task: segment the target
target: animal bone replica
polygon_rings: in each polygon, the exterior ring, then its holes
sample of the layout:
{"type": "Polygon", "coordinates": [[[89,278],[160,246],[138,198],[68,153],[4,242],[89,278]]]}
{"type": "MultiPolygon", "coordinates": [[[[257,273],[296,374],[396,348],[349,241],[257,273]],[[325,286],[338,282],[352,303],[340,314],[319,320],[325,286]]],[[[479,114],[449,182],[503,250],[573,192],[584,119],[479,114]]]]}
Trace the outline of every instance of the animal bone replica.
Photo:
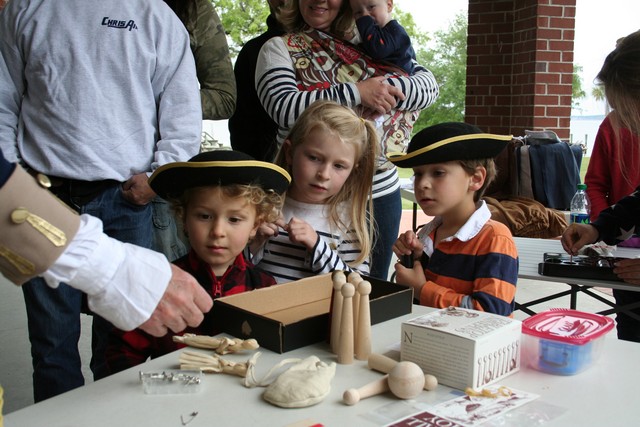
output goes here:
{"type": "Polygon", "coordinates": [[[198,348],[215,350],[217,354],[211,355],[203,353],[186,350],[179,357],[180,369],[187,370],[201,370],[206,373],[225,373],[245,377],[248,369],[253,362],[254,358],[243,363],[239,363],[226,360],[219,356],[218,354],[225,354],[234,353],[246,350],[253,350],[260,347],[255,339],[244,340],[240,339],[223,337],[219,338],[201,335],[189,334],[185,334],[181,336],[174,336],[172,341],[198,348]]]}
{"type": "Polygon", "coordinates": [[[245,377],[251,363],[253,363],[251,359],[243,363],[238,363],[226,360],[216,354],[212,355],[208,355],[204,353],[185,350],[180,356],[179,361],[181,370],[200,370],[206,373],[225,373],[245,377]]]}
{"type": "Polygon", "coordinates": [[[253,350],[258,348],[259,346],[255,339],[244,340],[235,338],[222,337],[220,338],[202,335],[188,334],[188,333],[181,336],[174,336],[173,341],[193,347],[205,349],[213,349],[217,353],[222,355],[230,353],[234,353],[246,350],[253,350]]]}

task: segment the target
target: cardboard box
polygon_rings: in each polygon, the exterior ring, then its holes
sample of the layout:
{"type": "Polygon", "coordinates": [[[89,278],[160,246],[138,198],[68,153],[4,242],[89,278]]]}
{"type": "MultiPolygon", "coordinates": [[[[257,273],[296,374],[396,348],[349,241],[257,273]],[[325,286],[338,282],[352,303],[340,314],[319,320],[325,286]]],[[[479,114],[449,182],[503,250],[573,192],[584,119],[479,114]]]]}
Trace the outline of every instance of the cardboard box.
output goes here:
{"type": "MultiPolygon", "coordinates": [[[[333,286],[330,273],[240,294],[215,299],[212,311],[215,323],[224,332],[236,337],[245,339],[252,338],[256,339],[260,346],[276,352],[281,353],[325,340],[329,337],[330,320],[329,316],[333,286]]],[[[363,277],[372,284],[372,291],[370,295],[370,308],[372,325],[412,312],[413,291],[408,287],[367,277],[363,277]]]]}
{"type": "Polygon", "coordinates": [[[412,319],[402,324],[401,352],[401,360],[411,361],[419,365],[426,373],[435,375],[440,383],[463,391],[466,387],[481,388],[498,381],[518,371],[520,367],[520,355],[521,321],[485,312],[451,307],[447,309],[443,309],[412,319]]]}

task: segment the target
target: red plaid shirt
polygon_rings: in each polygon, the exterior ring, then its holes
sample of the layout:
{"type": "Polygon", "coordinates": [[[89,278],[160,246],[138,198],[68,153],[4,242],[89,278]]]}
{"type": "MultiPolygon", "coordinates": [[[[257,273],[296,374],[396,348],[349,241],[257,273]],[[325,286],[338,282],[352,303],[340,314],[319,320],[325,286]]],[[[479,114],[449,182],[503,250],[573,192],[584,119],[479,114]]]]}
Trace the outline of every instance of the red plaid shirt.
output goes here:
{"type": "MultiPolygon", "coordinates": [[[[185,333],[192,333],[200,335],[217,335],[220,331],[213,324],[213,317],[211,312],[205,314],[203,322],[197,328],[188,328],[178,334],[171,332],[160,338],[154,337],[139,329],[126,332],[114,328],[110,334],[106,357],[109,371],[113,373],[141,364],[149,358],[159,357],[185,346],[172,341],[173,335],[181,335],[185,333]]],[[[175,261],[174,264],[193,275],[200,284],[214,299],[272,285],[276,283],[272,276],[257,269],[240,254],[221,278],[215,276],[209,265],[205,263],[191,250],[189,254],[175,261]]]]}

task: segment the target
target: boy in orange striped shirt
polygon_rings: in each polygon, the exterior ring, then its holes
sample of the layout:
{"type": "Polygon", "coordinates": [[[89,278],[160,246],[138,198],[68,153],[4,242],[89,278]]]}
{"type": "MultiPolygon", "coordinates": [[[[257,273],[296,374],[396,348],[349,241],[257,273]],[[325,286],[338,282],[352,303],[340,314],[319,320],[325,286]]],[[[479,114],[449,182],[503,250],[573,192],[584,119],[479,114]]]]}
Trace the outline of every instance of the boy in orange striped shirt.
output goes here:
{"type": "Polygon", "coordinates": [[[506,147],[512,137],[482,133],[477,127],[463,123],[443,123],[424,129],[413,137],[409,145],[407,154],[389,153],[388,158],[399,167],[412,168],[414,172],[414,190],[416,201],[425,213],[436,218],[416,232],[408,231],[400,235],[393,247],[394,253],[399,257],[411,255],[416,262],[407,268],[399,263],[395,266],[397,282],[413,287],[415,297],[423,305],[439,308],[455,306],[511,316],[514,309],[518,266],[518,255],[511,233],[505,225],[493,220],[485,202],[480,199],[496,173],[494,158],[506,147]]]}

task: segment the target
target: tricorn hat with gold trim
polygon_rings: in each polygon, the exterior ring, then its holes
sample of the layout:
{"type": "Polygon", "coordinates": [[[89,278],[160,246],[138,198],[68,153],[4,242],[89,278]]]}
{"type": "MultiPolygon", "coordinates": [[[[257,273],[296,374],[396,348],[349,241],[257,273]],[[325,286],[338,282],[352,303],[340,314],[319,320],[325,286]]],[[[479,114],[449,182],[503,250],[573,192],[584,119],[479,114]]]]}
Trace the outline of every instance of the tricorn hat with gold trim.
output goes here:
{"type": "Polygon", "coordinates": [[[259,186],[267,191],[271,190],[279,194],[285,193],[290,183],[291,177],[284,169],[272,163],[259,161],[242,152],[230,150],[215,150],[201,153],[193,157],[187,162],[176,162],[163,165],[156,169],[149,179],[149,185],[159,196],[164,198],[180,196],[187,188],[206,186],[242,184],[250,184],[259,186]]]}
{"type": "Polygon", "coordinates": [[[496,157],[508,144],[512,140],[513,136],[490,134],[484,133],[476,126],[460,122],[447,122],[424,128],[411,139],[406,153],[387,153],[388,159],[398,167],[409,168],[422,165],[452,161],[491,158],[496,157]]]}

